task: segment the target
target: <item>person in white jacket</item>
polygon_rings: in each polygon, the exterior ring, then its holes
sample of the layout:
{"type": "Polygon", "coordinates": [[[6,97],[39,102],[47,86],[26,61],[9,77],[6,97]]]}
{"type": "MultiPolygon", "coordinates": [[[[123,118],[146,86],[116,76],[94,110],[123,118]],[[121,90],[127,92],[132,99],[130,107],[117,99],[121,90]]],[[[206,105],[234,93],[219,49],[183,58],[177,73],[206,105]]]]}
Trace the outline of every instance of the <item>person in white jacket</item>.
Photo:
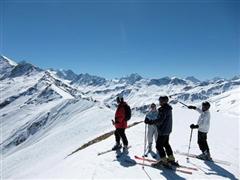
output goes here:
{"type": "Polygon", "coordinates": [[[157,120],[158,118],[158,111],[156,107],[156,104],[152,103],[150,107],[150,111],[147,114],[145,118],[145,123],[148,124],[147,127],[147,136],[148,146],[147,153],[150,152],[152,152],[153,137],[154,135],[155,141],[156,143],[158,136],[157,128],[156,125],[152,124],[152,123],[150,124],[147,122],[152,121],[150,122],[157,120]]]}
{"type": "Polygon", "coordinates": [[[188,106],[189,109],[193,109],[199,112],[200,114],[198,121],[196,125],[192,124],[190,126],[191,129],[193,129],[197,128],[198,130],[198,143],[199,147],[202,152],[203,153],[199,155],[198,158],[206,160],[210,160],[211,159],[209,147],[207,141],[207,133],[209,132],[210,124],[210,110],[209,112],[210,107],[210,103],[208,102],[203,102],[202,105],[202,109],[198,108],[194,106],[188,106]]]}

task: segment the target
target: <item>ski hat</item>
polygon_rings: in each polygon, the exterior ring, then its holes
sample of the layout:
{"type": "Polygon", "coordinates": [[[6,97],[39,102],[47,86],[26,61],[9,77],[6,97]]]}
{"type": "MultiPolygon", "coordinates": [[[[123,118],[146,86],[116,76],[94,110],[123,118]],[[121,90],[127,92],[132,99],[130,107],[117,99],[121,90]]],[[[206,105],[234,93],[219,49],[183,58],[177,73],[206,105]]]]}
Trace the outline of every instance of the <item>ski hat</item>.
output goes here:
{"type": "Polygon", "coordinates": [[[153,108],[157,107],[156,106],[155,102],[154,104],[153,102],[150,107],[153,108]]]}
{"type": "Polygon", "coordinates": [[[159,101],[162,101],[167,103],[169,100],[168,96],[160,96],[159,99],[159,101]]]}

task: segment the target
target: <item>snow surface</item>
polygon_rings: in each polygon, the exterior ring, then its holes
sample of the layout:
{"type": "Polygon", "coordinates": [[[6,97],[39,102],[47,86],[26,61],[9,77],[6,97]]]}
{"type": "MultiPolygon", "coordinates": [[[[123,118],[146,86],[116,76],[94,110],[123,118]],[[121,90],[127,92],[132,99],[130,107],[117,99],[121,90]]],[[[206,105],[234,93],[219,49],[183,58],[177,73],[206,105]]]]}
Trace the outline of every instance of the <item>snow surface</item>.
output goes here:
{"type": "MultiPolygon", "coordinates": [[[[14,152],[3,154],[3,179],[101,179],[148,179],[145,170],[152,179],[181,179],[185,178],[190,179],[204,179],[208,178],[217,179],[234,179],[239,178],[239,117],[235,114],[229,115],[227,108],[228,104],[224,105],[225,102],[231,99],[231,96],[227,96],[223,94],[222,107],[225,106],[226,112],[218,111],[215,106],[211,110],[211,125],[208,139],[212,156],[217,159],[227,160],[231,162],[231,166],[219,164],[207,163],[193,158],[188,164],[185,157],[180,155],[175,155],[181,164],[199,168],[199,171],[193,173],[193,175],[158,170],[148,167],[143,171],[142,167],[133,163],[126,163],[123,159],[134,162],[134,155],[142,155],[143,151],[144,127],[143,123],[131,128],[126,131],[131,146],[133,147],[129,149],[129,156],[117,160],[115,152],[111,152],[101,156],[97,156],[97,153],[111,148],[114,144],[114,138],[113,136],[76,153],[66,159],[66,156],[83,144],[103,133],[115,129],[110,125],[110,120],[113,116],[115,112],[106,108],[94,106],[83,111],[79,110],[80,105],[73,105],[62,112],[64,116],[59,116],[59,125],[42,134],[41,138],[35,137],[29,142],[20,146],[18,150],[14,152]]],[[[187,152],[190,130],[189,125],[196,122],[199,114],[195,111],[187,109],[178,104],[173,106],[173,110],[174,128],[170,140],[173,150],[177,150],[187,152]]],[[[191,149],[190,153],[200,153],[197,143],[197,132],[194,131],[191,149]]],[[[144,120],[143,117],[134,117],[131,122],[144,120]]],[[[229,93],[229,95],[240,91],[238,90],[229,93]]]]}
{"type": "MultiPolygon", "coordinates": [[[[5,68],[0,68],[4,76],[1,80],[0,93],[0,179],[7,179],[149,179],[149,176],[153,179],[234,179],[239,178],[239,140],[240,100],[240,80],[238,76],[231,80],[223,80],[196,83],[176,78],[167,78],[172,82],[164,85],[148,84],[151,80],[139,78],[137,74],[117,80],[111,80],[104,83],[91,83],[97,76],[86,75],[87,78],[76,84],[58,77],[54,71],[37,71],[31,74],[24,73],[16,77],[8,77],[12,67],[5,72],[5,68]],[[71,153],[88,142],[106,133],[114,130],[110,120],[114,118],[116,107],[115,99],[118,94],[122,94],[133,110],[133,116],[129,123],[142,121],[149,104],[154,102],[158,104],[159,95],[175,95],[169,100],[184,100],[184,103],[200,106],[203,100],[211,101],[211,125],[208,140],[213,158],[225,160],[231,162],[230,166],[219,164],[207,163],[193,158],[188,164],[184,156],[175,155],[181,164],[196,167],[200,170],[191,175],[159,170],[148,167],[143,170],[141,166],[135,164],[134,155],[142,155],[143,151],[144,129],[145,124],[141,123],[126,130],[130,146],[129,155],[117,160],[115,151],[101,156],[96,154],[109,149],[115,144],[113,136],[94,144],[67,157],[71,153]],[[135,82],[136,78],[141,80],[135,82]]],[[[170,140],[173,150],[186,152],[188,146],[190,131],[189,125],[196,122],[199,114],[193,110],[189,110],[177,103],[173,105],[173,113],[174,125],[170,140]]],[[[194,131],[191,149],[191,153],[200,153],[197,143],[197,132],[194,131]]],[[[9,61],[7,65],[15,65],[9,61]]],[[[163,78],[156,82],[164,81],[163,78]]]]}

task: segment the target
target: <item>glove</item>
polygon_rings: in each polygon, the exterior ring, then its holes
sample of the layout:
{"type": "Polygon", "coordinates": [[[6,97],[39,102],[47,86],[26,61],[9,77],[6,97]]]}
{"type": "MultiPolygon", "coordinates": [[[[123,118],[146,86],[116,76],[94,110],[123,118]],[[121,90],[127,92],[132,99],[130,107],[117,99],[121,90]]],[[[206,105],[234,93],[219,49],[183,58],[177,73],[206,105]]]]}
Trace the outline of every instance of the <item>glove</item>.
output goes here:
{"type": "Polygon", "coordinates": [[[115,124],[114,120],[111,120],[113,125],[115,125],[115,124]]]}
{"type": "Polygon", "coordinates": [[[149,120],[148,124],[151,125],[155,124],[154,123],[154,121],[149,120]]]}
{"type": "Polygon", "coordinates": [[[115,118],[115,124],[119,123],[118,118],[115,118]]]}
{"type": "Polygon", "coordinates": [[[188,106],[189,109],[194,109],[195,111],[196,107],[197,106],[188,106]]]}
{"type": "Polygon", "coordinates": [[[191,124],[190,127],[191,129],[195,129],[199,128],[199,125],[197,125],[191,124]]]}
{"type": "Polygon", "coordinates": [[[147,118],[145,118],[145,122],[144,120],[145,124],[149,124],[150,122],[151,121],[147,118]]]}

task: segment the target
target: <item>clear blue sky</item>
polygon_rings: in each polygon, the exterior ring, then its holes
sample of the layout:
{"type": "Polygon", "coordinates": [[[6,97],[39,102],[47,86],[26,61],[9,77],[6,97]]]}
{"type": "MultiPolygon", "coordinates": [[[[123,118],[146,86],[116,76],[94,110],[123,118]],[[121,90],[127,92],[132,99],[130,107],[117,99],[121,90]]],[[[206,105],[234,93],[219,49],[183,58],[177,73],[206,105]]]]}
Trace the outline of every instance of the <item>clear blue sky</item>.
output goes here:
{"type": "Polygon", "coordinates": [[[240,1],[228,0],[192,0],[137,1],[95,1],[82,1],[20,0],[1,0],[0,4],[1,26],[1,53],[17,61],[26,60],[42,68],[54,68],[71,69],[77,73],[88,73],[110,78],[123,76],[135,72],[145,77],[177,76],[181,77],[193,75],[202,80],[216,76],[229,77],[239,74],[240,68],[240,35],[240,1]]]}

